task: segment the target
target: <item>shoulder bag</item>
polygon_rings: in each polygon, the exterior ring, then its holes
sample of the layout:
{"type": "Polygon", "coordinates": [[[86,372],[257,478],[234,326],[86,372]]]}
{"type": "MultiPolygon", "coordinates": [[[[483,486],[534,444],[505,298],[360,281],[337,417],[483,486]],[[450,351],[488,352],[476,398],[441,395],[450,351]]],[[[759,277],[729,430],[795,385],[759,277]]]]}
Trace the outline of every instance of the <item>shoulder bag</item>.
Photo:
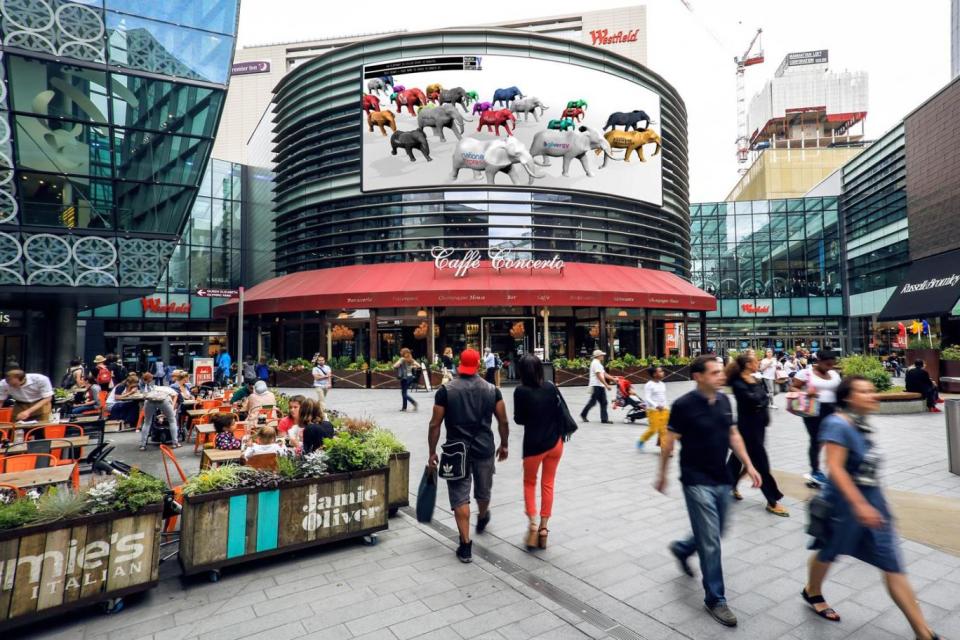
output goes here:
{"type": "Polygon", "coordinates": [[[564,442],[570,441],[571,436],[578,430],[578,425],[573,418],[565,401],[558,387],[554,386],[557,397],[558,419],[559,420],[560,434],[564,442]]]}
{"type": "MultiPolygon", "coordinates": [[[[786,394],[787,404],[786,408],[789,413],[805,418],[810,417],[818,417],[820,410],[820,403],[818,397],[809,395],[808,391],[791,391],[786,394]]],[[[810,371],[807,380],[807,389],[813,388],[813,383],[809,376],[815,375],[810,371]]]]}
{"type": "Polygon", "coordinates": [[[817,494],[812,498],[808,504],[808,521],[806,533],[815,539],[816,543],[823,544],[829,539],[831,528],[830,526],[833,515],[833,505],[827,500],[823,498],[822,494],[817,494]]]}
{"type": "Polygon", "coordinates": [[[438,474],[440,478],[450,481],[463,479],[467,475],[469,450],[476,438],[476,432],[469,441],[454,441],[441,444],[441,450],[439,458],[439,463],[438,474]]]}

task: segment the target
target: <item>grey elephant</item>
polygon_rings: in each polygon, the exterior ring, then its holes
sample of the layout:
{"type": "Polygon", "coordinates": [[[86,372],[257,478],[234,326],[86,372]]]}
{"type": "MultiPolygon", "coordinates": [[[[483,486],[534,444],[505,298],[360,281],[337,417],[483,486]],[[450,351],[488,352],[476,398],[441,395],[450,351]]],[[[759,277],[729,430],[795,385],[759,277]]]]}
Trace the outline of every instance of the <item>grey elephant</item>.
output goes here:
{"type": "Polygon", "coordinates": [[[493,185],[497,174],[503,172],[507,174],[514,185],[519,185],[523,176],[521,169],[532,178],[543,178],[543,173],[538,171],[532,156],[524,143],[514,137],[505,139],[485,140],[474,138],[463,138],[457,144],[452,156],[452,168],[451,179],[456,181],[461,169],[471,169],[477,177],[485,172],[488,184],[493,185]]]}
{"type": "Polygon", "coordinates": [[[464,113],[468,113],[469,99],[467,91],[461,87],[455,87],[448,90],[441,90],[439,93],[439,100],[440,104],[451,104],[460,105],[464,113]]]}
{"type": "MultiPolygon", "coordinates": [[[[536,162],[540,166],[550,166],[549,157],[563,157],[563,166],[562,173],[563,177],[569,177],[569,168],[572,160],[576,159],[580,161],[587,176],[590,177],[594,175],[589,165],[588,152],[595,150],[602,151],[606,157],[614,158],[609,143],[597,130],[581,125],[578,130],[572,131],[542,130],[536,133],[531,144],[530,153],[534,158],[543,157],[542,161],[536,162]]],[[[534,183],[531,177],[530,184],[534,183]]]]}
{"type": "Polygon", "coordinates": [[[537,97],[532,96],[526,98],[518,99],[513,102],[510,108],[515,114],[523,113],[525,123],[528,119],[530,114],[532,114],[536,122],[540,122],[536,111],[539,107],[541,116],[545,110],[550,108],[544,105],[537,97]]]}
{"type": "Polygon", "coordinates": [[[368,93],[378,95],[382,94],[387,95],[386,85],[383,79],[379,78],[374,78],[367,82],[368,93]]]}
{"type": "Polygon", "coordinates": [[[423,131],[425,127],[432,127],[438,135],[440,140],[446,142],[443,129],[446,127],[451,129],[458,140],[461,139],[464,128],[464,121],[474,121],[470,118],[466,118],[458,112],[456,108],[451,104],[442,104],[434,109],[426,109],[417,114],[417,122],[419,131],[423,131]]]}
{"type": "Polygon", "coordinates": [[[393,156],[398,154],[398,148],[403,148],[406,152],[412,162],[416,160],[413,153],[413,149],[419,150],[428,162],[432,161],[430,155],[429,144],[426,136],[423,131],[418,129],[410,131],[397,131],[392,134],[390,141],[393,156]]]}

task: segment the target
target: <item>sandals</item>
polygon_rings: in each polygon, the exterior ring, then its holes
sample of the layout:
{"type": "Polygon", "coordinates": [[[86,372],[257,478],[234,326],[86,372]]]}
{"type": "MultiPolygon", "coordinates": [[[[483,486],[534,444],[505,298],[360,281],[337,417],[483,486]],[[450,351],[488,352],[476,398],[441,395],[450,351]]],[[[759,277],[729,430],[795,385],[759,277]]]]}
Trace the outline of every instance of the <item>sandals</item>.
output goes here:
{"type": "Polygon", "coordinates": [[[541,549],[546,549],[549,530],[545,527],[541,527],[538,532],[538,547],[541,549]]]}
{"type": "Polygon", "coordinates": [[[820,617],[833,622],[840,622],[840,616],[833,608],[829,608],[818,610],[815,605],[820,604],[825,604],[825,600],[822,595],[810,596],[804,588],[801,594],[805,601],[810,605],[812,610],[820,617]]]}
{"type": "Polygon", "coordinates": [[[527,535],[525,544],[528,551],[531,551],[538,548],[539,540],[538,530],[536,524],[531,524],[527,535]]]}

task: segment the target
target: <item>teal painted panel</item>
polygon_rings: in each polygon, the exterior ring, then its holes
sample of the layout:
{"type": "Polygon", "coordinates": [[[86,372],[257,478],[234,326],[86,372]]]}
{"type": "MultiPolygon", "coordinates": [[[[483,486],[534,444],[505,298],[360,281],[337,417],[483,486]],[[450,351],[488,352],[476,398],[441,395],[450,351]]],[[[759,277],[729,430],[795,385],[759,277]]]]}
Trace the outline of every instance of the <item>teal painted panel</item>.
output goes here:
{"type": "Polygon", "coordinates": [[[278,544],[278,527],[280,490],[263,491],[258,494],[257,533],[256,552],[275,549],[278,544]]]}
{"type": "Polygon", "coordinates": [[[228,526],[227,557],[232,558],[244,555],[246,534],[246,525],[247,495],[238,495],[230,498],[229,503],[228,526]]]}

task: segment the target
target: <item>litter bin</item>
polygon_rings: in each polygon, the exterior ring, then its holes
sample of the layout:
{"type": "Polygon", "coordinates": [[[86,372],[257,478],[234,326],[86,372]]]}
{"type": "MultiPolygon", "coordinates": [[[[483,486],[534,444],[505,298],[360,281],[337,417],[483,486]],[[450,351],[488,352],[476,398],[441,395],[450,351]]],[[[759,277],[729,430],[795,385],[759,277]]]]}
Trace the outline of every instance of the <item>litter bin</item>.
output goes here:
{"type": "Polygon", "coordinates": [[[946,420],[948,455],[949,472],[960,475],[960,399],[950,399],[945,402],[946,410],[945,414],[946,420]]]}

